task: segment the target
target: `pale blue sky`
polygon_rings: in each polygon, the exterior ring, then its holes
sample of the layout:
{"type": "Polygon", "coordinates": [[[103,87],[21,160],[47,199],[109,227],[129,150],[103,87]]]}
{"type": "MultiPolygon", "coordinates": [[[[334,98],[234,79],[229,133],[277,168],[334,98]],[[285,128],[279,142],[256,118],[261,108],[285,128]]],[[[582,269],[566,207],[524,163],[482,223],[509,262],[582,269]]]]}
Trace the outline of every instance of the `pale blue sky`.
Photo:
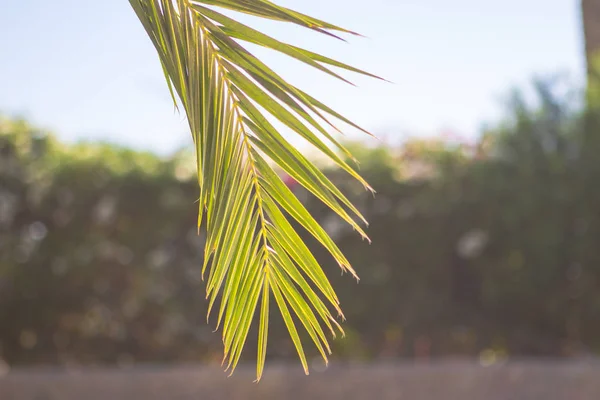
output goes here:
{"type": "MultiPolygon", "coordinates": [[[[409,134],[429,135],[448,128],[468,137],[476,135],[482,122],[495,118],[501,109],[499,99],[511,86],[528,84],[533,74],[568,72],[577,81],[583,76],[583,49],[578,0],[277,0],[282,4],[362,33],[369,39],[351,38],[347,44],[271,22],[254,25],[288,41],[332,56],[385,77],[396,84],[388,84],[363,78],[353,79],[358,87],[347,86],[270,53],[255,51],[286,77],[378,135],[393,137],[409,134]]],[[[154,50],[126,0],[83,1],[79,0],[0,0],[0,113],[25,116],[34,122],[55,132],[64,140],[101,139],[165,153],[191,142],[182,116],[174,112],[154,50]]]]}

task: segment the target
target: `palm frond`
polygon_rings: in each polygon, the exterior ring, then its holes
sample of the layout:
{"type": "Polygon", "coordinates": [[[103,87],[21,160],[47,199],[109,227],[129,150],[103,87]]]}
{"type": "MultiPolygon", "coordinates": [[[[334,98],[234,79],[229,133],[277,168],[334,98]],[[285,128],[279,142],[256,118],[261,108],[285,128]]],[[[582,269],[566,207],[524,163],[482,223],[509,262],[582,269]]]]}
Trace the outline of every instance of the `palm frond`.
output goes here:
{"type": "Polygon", "coordinates": [[[344,80],[331,66],[369,76],[373,75],[307,50],[278,41],[215,10],[214,6],[261,17],[295,24],[329,35],[352,32],[274,4],[267,0],[129,0],[157,51],[174,101],[178,97],[186,113],[195,145],[200,193],[198,226],[205,223],[207,234],[203,272],[206,278],[209,313],[218,305],[217,326],[221,326],[224,346],[224,362],[232,372],[238,363],[255,314],[259,313],[257,368],[257,380],[261,378],[265,364],[271,296],[281,313],[306,373],[309,369],[296,324],[299,320],[326,362],[330,349],[324,328],[334,335],[343,332],[331,310],[343,317],[336,294],[323,271],[288,219],[293,218],[325,247],[342,269],[357,277],[350,264],[332,240],[284,183],[268,161],[277,165],[328,206],[365,238],[368,238],[355,218],[366,222],[359,212],[323,173],[289,143],[267,119],[269,114],[306,140],[371,191],[369,186],[338,152],[351,155],[326,129],[332,117],[356,126],[335,111],[286,81],[248,51],[241,43],[246,42],[278,51],[337,78],[344,80]]]}

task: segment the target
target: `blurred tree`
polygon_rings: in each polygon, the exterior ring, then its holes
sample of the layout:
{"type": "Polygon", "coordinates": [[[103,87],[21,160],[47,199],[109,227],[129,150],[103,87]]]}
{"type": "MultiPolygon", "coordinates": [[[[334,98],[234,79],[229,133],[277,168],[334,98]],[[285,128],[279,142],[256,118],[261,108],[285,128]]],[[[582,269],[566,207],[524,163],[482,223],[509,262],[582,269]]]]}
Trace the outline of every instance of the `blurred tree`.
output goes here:
{"type": "Polygon", "coordinates": [[[581,7],[583,32],[585,47],[587,78],[587,102],[596,107],[600,102],[600,0],[581,0],[581,7]]]}
{"type": "MultiPolygon", "coordinates": [[[[573,356],[600,353],[600,185],[600,135],[600,111],[596,108],[578,109],[546,85],[537,85],[538,98],[533,107],[515,94],[511,111],[502,123],[488,130],[476,144],[441,140],[413,140],[398,148],[351,143],[348,147],[360,162],[362,175],[377,187],[377,197],[367,193],[340,169],[330,165],[323,170],[371,222],[369,230],[373,245],[361,241],[347,224],[307,190],[285,178],[291,189],[361,272],[361,285],[340,285],[342,277],[334,273],[330,278],[345,306],[347,339],[331,343],[338,360],[457,355],[573,356]]],[[[12,364],[55,363],[66,364],[115,363],[126,366],[133,362],[220,361],[218,341],[204,320],[207,303],[200,297],[205,231],[198,236],[189,198],[195,194],[197,183],[187,152],[165,161],[151,155],[105,145],[63,145],[22,121],[0,120],[0,357],[12,364]]],[[[294,343],[281,335],[287,329],[282,318],[273,318],[269,356],[287,359],[294,356],[294,343]]],[[[317,261],[329,271],[338,267],[328,253],[308,232],[298,229],[317,261]]],[[[308,358],[319,354],[316,349],[306,349],[308,358]]],[[[248,350],[257,351],[257,342],[249,341],[248,350]]]]}
{"type": "Polygon", "coordinates": [[[587,66],[588,70],[593,69],[593,61],[596,55],[600,50],[600,0],[581,0],[581,9],[583,32],[587,62],[587,66]]]}

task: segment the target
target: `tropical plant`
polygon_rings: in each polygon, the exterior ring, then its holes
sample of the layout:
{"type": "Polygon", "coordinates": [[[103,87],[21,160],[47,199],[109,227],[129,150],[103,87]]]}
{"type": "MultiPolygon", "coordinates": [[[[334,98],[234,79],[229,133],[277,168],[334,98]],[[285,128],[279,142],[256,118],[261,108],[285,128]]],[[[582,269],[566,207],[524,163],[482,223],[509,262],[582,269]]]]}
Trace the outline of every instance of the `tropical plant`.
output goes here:
{"type": "Polygon", "coordinates": [[[331,309],[343,318],[338,299],[324,272],[287,217],[292,218],[319,241],[335,259],[343,271],[356,275],[349,262],[325,231],[309,213],[276,172],[274,167],[279,167],[327,205],[366,239],[366,234],[357,221],[367,222],[346,197],[268,121],[271,115],[304,139],[368,189],[373,190],[345,160],[351,155],[329,132],[331,117],[360,129],[350,121],[302,90],[289,83],[248,51],[240,42],[246,42],[280,52],[339,79],[346,80],[329,67],[334,67],[366,75],[373,75],[321,55],[280,41],[232,19],[214,7],[297,25],[337,38],[336,32],[354,34],[347,30],[264,0],[129,0],[157,51],[176,107],[178,98],[186,114],[194,141],[200,190],[198,228],[204,223],[207,235],[203,273],[208,269],[207,290],[210,311],[219,299],[217,326],[221,326],[224,346],[224,362],[232,372],[238,363],[255,313],[259,308],[257,370],[257,380],[261,378],[265,363],[271,295],[281,313],[306,373],[309,368],[294,318],[299,321],[326,362],[331,349],[324,331],[343,332],[331,309]]]}

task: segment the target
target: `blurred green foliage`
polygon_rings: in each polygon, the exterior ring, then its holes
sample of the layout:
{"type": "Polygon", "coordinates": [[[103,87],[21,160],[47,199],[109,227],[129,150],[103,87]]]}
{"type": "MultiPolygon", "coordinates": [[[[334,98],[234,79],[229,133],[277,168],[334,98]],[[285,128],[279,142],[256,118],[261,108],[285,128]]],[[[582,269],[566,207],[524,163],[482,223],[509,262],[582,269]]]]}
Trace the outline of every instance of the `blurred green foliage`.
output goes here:
{"type": "MultiPolygon", "coordinates": [[[[520,355],[569,356],[600,353],[600,110],[577,110],[568,99],[553,94],[548,85],[537,85],[538,105],[531,107],[517,94],[513,99],[511,113],[502,124],[483,133],[475,144],[446,139],[412,140],[398,147],[351,145],[363,175],[378,192],[373,198],[335,169],[326,167],[327,172],[367,217],[372,245],[361,241],[328,209],[297,186],[293,189],[345,252],[362,278],[359,285],[347,276],[341,277],[334,262],[306,235],[338,292],[346,315],[347,338],[335,341],[334,358],[350,360],[451,355],[520,355]]],[[[109,145],[89,144],[65,145],[22,121],[4,119],[0,121],[0,357],[12,364],[54,363],[71,364],[195,361],[221,361],[221,341],[205,321],[206,305],[201,275],[203,236],[195,227],[197,186],[192,158],[185,151],[167,159],[109,145]]],[[[273,357],[294,357],[294,351],[280,320],[275,319],[269,351],[273,357]]]]}

